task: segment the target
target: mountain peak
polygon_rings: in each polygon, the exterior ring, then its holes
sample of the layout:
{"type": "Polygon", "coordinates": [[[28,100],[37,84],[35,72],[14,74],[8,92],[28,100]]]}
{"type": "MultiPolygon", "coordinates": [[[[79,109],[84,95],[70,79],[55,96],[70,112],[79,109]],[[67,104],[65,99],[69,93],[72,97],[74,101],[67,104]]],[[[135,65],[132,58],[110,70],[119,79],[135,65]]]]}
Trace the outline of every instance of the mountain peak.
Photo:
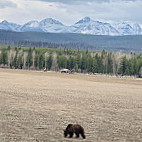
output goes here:
{"type": "Polygon", "coordinates": [[[87,23],[91,21],[92,21],[90,17],[84,17],[84,18],[80,20],[75,24],[87,23]]]}
{"type": "Polygon", "coordinates": [[[83,20],[87,22],[91,21],[91,18],[86,16],[86,17],[83,18],[83,20]]]}
{"type": "Polygon", "coordinates": [[[4,24],[7,24],[9,22],[5,20],[0,23],[4,24]]]}
{"type": "Polygon", "coordinates": [[[52,18],[47,18],[43,20],[39,23],[41,23],[44,24],[42,23],[47,24],[48,23],[53,24],[64,25],[62,23],[57,20],[56,20],[52,18]]]}

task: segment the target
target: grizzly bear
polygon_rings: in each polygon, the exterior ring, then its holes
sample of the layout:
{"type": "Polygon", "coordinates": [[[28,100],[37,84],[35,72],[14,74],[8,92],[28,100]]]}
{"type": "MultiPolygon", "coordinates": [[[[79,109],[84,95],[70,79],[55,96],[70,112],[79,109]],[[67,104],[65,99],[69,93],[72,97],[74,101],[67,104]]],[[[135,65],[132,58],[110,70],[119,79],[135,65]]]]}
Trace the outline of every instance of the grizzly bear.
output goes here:
{"type": "Polygon", "coordinates": [[[79,138],[79,134],[81,134],[82,138],[85,139],[86,138],[85,134],[84,129],[81,125],[77,124],[73,125],[74,124],[69,124],[65,130],[64,131],[64,137],[67,137],[69,134],[69,138],[72,138],[74,133],[76,134],[76,138],[79,138]]]}

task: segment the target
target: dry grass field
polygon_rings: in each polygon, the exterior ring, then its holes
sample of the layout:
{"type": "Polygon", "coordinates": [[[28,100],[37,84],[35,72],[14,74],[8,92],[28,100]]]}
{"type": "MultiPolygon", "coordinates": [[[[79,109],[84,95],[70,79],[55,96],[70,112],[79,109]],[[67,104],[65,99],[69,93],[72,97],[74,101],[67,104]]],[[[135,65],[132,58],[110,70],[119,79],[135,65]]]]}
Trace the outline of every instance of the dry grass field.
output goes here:
{"type": "Polygon", "coordinates": [[[142,140],[142,80],[134,78],[119,78],[115,77],[75,74],[63,74],[51,72],[45,72],[10,70],[0,69],[0,142],[83,142],[141,142],[142,140]],[[71,139],[63,137],[63,129],[70,123],[76,123],[80,124],[84,127],[86,134],[86,138],[84,141],[82,138],[76,139],[75,137],[71,139]]]}

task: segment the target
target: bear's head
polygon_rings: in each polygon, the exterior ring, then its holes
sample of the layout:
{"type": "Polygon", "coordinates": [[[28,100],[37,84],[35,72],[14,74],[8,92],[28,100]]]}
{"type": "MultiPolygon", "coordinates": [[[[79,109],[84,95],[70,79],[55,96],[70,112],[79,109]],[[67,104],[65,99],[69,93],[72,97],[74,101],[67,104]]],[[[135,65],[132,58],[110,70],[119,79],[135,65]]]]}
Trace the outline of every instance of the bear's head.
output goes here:
{"type": "Polygon", "coordinates": [[[67,137],[68,133],[67,130],[64,130],[64,137],[67,137]]]}

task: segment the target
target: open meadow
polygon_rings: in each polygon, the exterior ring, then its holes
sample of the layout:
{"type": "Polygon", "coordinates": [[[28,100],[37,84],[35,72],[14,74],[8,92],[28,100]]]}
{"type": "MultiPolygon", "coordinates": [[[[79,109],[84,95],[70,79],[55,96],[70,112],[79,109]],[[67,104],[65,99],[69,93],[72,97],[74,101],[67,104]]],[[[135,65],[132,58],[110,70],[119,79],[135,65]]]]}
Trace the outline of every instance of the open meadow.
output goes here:
{"type": "Polygon", "coordinates": [[[124,78],[101,75],[103,76],[94,75],[74,74],[64,74],[53,72],[46,72],[32,71],[20,70],[0,69],[0,142],[73,142],[71,141],[80,142],[141,142],[142,140],[142,79],[130,77],[124,78]],[[69,123],[78,124],[82,125],[85,130],[86,138],[84,141],[82,138],[76,139],[75,136],[71,139],[63,137],[63,131],[69,123]]]}

